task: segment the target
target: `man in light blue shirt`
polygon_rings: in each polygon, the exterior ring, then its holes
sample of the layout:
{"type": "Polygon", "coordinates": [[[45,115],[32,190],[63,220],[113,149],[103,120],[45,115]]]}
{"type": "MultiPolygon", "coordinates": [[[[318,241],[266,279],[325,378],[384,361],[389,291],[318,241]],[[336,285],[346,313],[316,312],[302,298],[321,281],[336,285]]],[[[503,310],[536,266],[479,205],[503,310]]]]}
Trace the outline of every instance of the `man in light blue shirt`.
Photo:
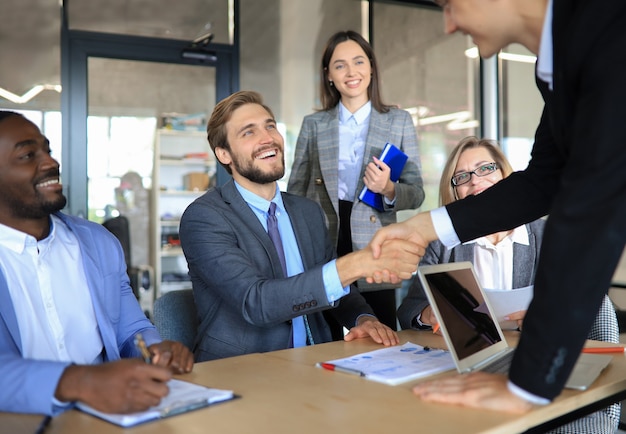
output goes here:
{"type": "Polygon", "coordinates": [[[328,235],[323,212],[318,204],[308,199],[279,191],[276,181],[284,175],[283,139],[276,127],[276,122],[271,111],[256,92],[242,91],[231,95],[216,106],[208,125],[209,142],[218,160],[234,178],[223,186],[212,189],[192,203],[182,216],[180,230],[181,244],[187,260],[200,319],[199,342],[195,352],[196,362],[256,352],[263,352],[330,341],[330,330],[321,312],[330,309],[341,325],[349,329],[345,341],[368,336],[383,345],[394,345],[399,342],[396,332],[378,321],[361,295],[350,284],[358,279],[372,276],[374,272],[389,269],[401,278],[409,278],[415,269],[421,249],[414,244],[399,240],[384,245],[380,259],[374,259],[369,248],[335,259],[334,249],[328,235]],[[270,209],[275,209],[279,246],[273,243],[269,222],[274,216],[270,209]],[[284,262],[279,251],[284,250],[284,262]]]}

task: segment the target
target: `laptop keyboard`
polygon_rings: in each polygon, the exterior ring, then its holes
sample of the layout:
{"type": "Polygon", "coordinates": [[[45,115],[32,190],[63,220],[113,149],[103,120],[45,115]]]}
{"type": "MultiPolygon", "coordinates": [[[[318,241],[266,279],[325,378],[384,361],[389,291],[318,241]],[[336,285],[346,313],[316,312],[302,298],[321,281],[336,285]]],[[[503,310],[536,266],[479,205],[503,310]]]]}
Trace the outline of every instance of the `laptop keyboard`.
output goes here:
{"type": "Polygon", "coordinates": [[[483,367],[479,370],[489,373],[503,374],[507,374],[509,370],[513,357],[515,351],[509,351],[509,352],[494,360],[483,367]]]}

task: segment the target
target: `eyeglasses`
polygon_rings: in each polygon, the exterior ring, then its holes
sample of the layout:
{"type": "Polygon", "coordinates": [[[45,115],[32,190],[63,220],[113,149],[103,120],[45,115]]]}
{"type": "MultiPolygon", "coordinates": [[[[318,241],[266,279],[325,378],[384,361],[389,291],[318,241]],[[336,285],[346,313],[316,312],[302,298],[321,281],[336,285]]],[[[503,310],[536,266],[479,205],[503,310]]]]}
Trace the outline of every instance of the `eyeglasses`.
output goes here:
{"type": "Polygon", "coordinates": [[[480,166],[473,171],[466,172],[462,172],[455,175],[451,178],[451,183],[454,187],[468,183],[471,179],[471,175],[475,175],[479,177],[483,177],[495,172],[498,168],[496,162],[485,164],[480,166]]]}

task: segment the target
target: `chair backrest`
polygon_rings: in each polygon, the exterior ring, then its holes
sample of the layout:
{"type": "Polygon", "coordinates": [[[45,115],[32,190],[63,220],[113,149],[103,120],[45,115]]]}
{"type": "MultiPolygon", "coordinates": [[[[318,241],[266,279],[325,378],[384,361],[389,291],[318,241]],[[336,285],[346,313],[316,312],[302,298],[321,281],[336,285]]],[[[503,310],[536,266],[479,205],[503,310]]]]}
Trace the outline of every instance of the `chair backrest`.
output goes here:
{"type": "Polygon", "coordinates": [[[128,269],[131,269],[131,254],[129,222],[127,217],[119,215],[120,216],[106,220],[101,224],[106,228],[118,239],[122,247],[128,269]]]}
{"type": "Polygon", "coordinates": [[[191,351],[193,349],[198,327],[197,314],[192,291],[191,289],[169,291],[156,299],[154,304],[153,317],[154,323],[163,339],[179,341],[186,345],[191,351]]]}

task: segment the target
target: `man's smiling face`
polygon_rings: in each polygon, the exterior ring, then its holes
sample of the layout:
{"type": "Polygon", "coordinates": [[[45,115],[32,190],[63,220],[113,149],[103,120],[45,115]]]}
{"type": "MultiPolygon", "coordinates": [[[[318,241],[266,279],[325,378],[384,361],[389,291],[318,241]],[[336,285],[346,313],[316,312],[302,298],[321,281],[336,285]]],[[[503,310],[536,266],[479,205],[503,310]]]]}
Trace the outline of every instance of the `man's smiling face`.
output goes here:
{"type": "Polygon", "coordinates": [[[285,171],[284,156],[283,152],[284,146],[283,138],[276,128],[276,123],[272,116],[260,105],[251,103],[243,105],[234,111],[230,119],[226,124],[228,142],[230,149],[220,153],[220,161],[225,164],[230,164],[233,177],[236,181],[243,185],[248,183],[265,184],[271,183],[283,177],[285,171]]]}

